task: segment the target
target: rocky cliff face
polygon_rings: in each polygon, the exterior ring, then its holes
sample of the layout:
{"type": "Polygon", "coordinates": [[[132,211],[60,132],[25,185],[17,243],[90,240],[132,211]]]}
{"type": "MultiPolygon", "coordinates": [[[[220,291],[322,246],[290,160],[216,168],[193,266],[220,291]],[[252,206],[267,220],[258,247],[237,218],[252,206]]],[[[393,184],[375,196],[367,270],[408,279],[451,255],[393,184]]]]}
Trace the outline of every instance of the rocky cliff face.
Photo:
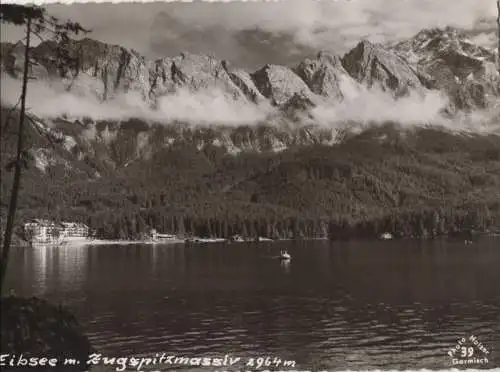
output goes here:
{"type": "MultiPolygon", "coordinates": [[[[154,111],[160,100],[183,91],[190,94],[209,90],[228,102],[237,102],[240,108],[265,107],[269,115],[253,126],[234,127],[222,126],[207,113],[204,123],[210,123],[210,130],[195,127],[197,123],[181,123],[172,121],[167,132],[163,123],[161,132],[156,132],[154,121],[141,118],[141,131],[128,133],[120,138],[127,119],[105,124],[101,121],[87,120],[79,125],[69,116],[62,127],[52,117],[52,130],[61,131],[60,136],[72,137],[74,143],[94,143],[101,142],[111,160],[111,144],[129,139],[132,150],[121,160],[111,162],[124,164],[147,152],[136,150],[155,144],[160,147],[182,144],[200,148],[215,146],[233,153],[244,151],[278,151],[297,145],[335,142],[340,131],[307,125],[300,120],[309,118],[308,123],[315,122],[308,113],[318,105],[335,107],[356,97],[360,91],[376,87],[396,100],[411,93],[425,94],[436,89],[448,95],[455,111],[490,107],[500,100],[500,79],[494,65],[494,53],[474,45],[456,30],[449,28],[441,30],[424,30],[412,38],[389,47],[362,41],[343,57],[323,52],[294,66],[266,65],[254,72],[245,71],[210,56],[184,53],[176,57],[148,60],[135,51],[89,39],[72,41],[69,46],[70,54],[76,62],[70,66],[58,66],[54,45],[50,43],[43,43],[32,49],[33,63],[31,76],[41,81],[49,78],[62,80],[68,92],[90,95],[105,103],[124,93],[135,93],[154,111]],[[75,124],[68,132],[68,120],[75,124]]],[[[19,80],[23,56],[23,45],[3,43],[2,49],[1,71],[19,80]]],[[[82,145],[78,158],[83,159],[90,149],[82,145]]]]}
{"type": "MultiPolygon", "coordinates": [[[[32,54],[35,61],[32,74],[35,78],[62,77],[70,90],[86,90],[105,102],[118,94],[131,91],[139,93],[145,102],[152,105],[162,96],[173,94],[180,89],[186,89],[193,92],[208,89],[215,89],[229,98],[255,104],[266,101],[273,106],[282,107],[293,97],[299,96],[310,102],[335,104],[350,97],[357,88],[376,86],[396,97],[403,96],[413,91],[424,92],[430,89],[438,89],[447,93],[457,109],[483,108],[500,95],[498,73],[495,69],[493,52],[472,44],[464,35],[452,28],[423,30],[412,38],[389,47],[362,41],[343,57],[321,52],[313,59],[307,59],[295,66],[266,65],[254,72],[249,72],[231,67],[227,61],[220,61],[210,56],[185,53],[173,58],[164,58],[153,61],[146,59],[134,51],[87,38],[69,43],[70,55],[76,59],[74,66],[59,68],[53,45],[49,42],[42,43],[32,50],[32,54]]],[[[22,65],[22,45],[5,43],[2,46],[2,70],[19,78],[19,70],[22,65]]]]}
{"type": "Polygon", "coordinates": [[[375,85],[379,86],[383,91],[387,91],[399,96],[407,94],[411,90],[419,90],[423,88],[425,82],[416,71],[407,61],[390,51],[366,41],[361,41],[357,46],[343,57],[342,64],[352,77],[362,84],[372,88],[375,85]]]}
{"type": "Polygon", "coordinates": [[[403,57],[413,65],[424,71],[433,78],[435,88],[442,90],[449,96],[455,110],[471,110],[479,108],[486,108],[497,103],[500,95],[500,79],[495,66],[495,56],[493,52],[472,43],[466,36],[455,29],[449,27],[444,29],[437,29],[423,30],[411,39],[396,44],[393,49],[395,53],[403,57]]]}
{"type": "Polygon", "coordinates": [[[349,96],[344,90],[344,85],[356,86],[356,82],[343,67],[341,57],[324,52],[320,52],[315,59],[307,59],[298,65],[295,70],[298,76],[302,78],[304,82],[308,85],[312,92],[320,96],[328,98],[334,102],[338,102],[349,96]]]}
{"type": "MultiPolygon", "coordinates": [[[[331,145],[340,138],[338,132],[333,130],[316,126],[299,126],[286,121],[246,126],[189,127],[184,123],[177,122],[167,126],[135,119],[119,121],[96,121],[89,119],[79,120],[75,122],[63,119],[51,120],[32,118],[33,130],[29,131],[29,153],[34,166],[40,171],[45,173],[49,167],[59,166],[70,172],[84,173],[93,178],[99,178],[101,173],[119,171],[156,157],[163,157],[167,151],[185,151],[190,154],[201,152],[234,155],[246,152],[270,152],[275,153],[298,146],[307,146],[316,144],[331,145]]],[[[8,153],[14,151],[16,134],[14,121],[9,124],[2,123],[4,130],[2,141],[9,141],[2,147],[8,153]]],[[[2,121],[7,115],[7,110],[2,111],[2,121]]]]}

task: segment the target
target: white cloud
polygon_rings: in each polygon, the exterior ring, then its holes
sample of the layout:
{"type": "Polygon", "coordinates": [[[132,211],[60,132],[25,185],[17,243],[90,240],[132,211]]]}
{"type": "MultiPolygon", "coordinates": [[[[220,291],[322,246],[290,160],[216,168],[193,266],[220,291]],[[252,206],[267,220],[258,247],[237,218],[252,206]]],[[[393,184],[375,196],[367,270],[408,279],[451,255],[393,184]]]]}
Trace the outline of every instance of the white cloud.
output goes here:
{"type": "Polygon", "coordinates": [[[204,11],[199,10],[198,5],[188,4],[175,8],[171,14],[191,24],[202,25],[224,25],[227,29],[237,30],[258,27],[272,31],[285,31],[293,33],[299,42],[325,48],[333,44],[342,48],[349,47],[360,39],[372,36],[381,41],[390,41],[411,36],[423,28],[451,26],[466,28],[473,28],[478,19],[493,19],[496,15],[496,6],[493,0],[420,0],[345,0],[339,1],[289,0],[276,2],[242,3],[234,2],[222,5],[200,4],[204,11]]]}
{"type": "Polygon", "coordinates": [[[343,87],[345,91],[350,90],[349,98],[337,105],[321,105],[312,110],[312,114],[317,122],[323,126],[334,127],[343,126],[345,122],[353,121],[359,123],[381,123],[389,121],[397,122],[407,126],[434,124],[443,124],[444,121],[440,112],[448,103],[448,99],[439,92],[428,92],[425,94],[419,94],[415,93],[397,100],[394,99],[389,95],[376,88],[367,89],[363,88],[343,87]]]}
{"type": "MultiPolygon", "coordinates": [[[[476,27],[479,21],[494,24],[496,15],[496,6],[494,0],[295,0],[272,1],[215,3],[200,2],[186,3],[177,2],[173,3],[100,4],[52,5],[48,6],[49,13],[64,19],[70,18],[93,30],[91,37],[108,42],[123,45],[147,54],[151,52],[149,42],[158,31],[151,27],[157,14],[162,11],[178,19],[184,24],[194,29],[215,26],[220,26],[231,32],[259,27],[265,30],[291,33],[297,42],[316,48],[344,52],[362,38],[368,38],[380,42],[391,41],[412,36],[423,28],[453,26],[468,29],[476,27]]],[[[19,39],[20,35],[2,25],[2,39],[19,39]]],[[[186,48],[189,43],[210,43],[210,37],[205,40],[186,40],[186,48]]]]}
{"type": "Polygon", "coordinates": [[[470,38],[472,43],[489,48],[494,49],[492,50],[496,51],[496,47],[498,42],[498,38],[495,32],[482,32],[473,37],[470,38]]]}
{"type": "MultiPolygon", "coordinates": [[[[187,125],[211,125],[215,124],[229,126],[250,125],[265,121],[271,123],[276,118],[274,109],[267,104],[257,106],[244,101],[237,101],[217,90],[204,90],[194,93],[188,90],[180,89],[176,94],[160,98],[154,111],[135,93],[122,94],[112,100],[102,103],[89,91],[67,92],[61,82],[33,81],[29,83],[27,107],[29,111],[39,117],[49,119],[64,116],[73,120],[87,118],[98,120],[123,120],[135,118],[167,124],[177,121],[183,122],[187,125]]],[[[323,103],[311,111],[316,124],[335,129],[343,127],[346,122],[356,122],[360,124],[372,123],[397,122],[405,126],[440,125],[459,130],[490,131],[492,127],[498,127],[498,123],[491,120],[492,112],[477,112],[472,115],[446,120],[439,114],[449,101],[438,92],[429,92],[425,94],[413,94],[401,99],[395,100],[388,94],[376,88],[366,89],[346,79],[341,88],[346,96],[345,101],[339,104],[323,103]]],[[[21,90],[20,81],[2,74],[1,95],[2,104],[11,106],[17,102],[21,90]]],[[[94,126],[89,126],[82,135],[89,140],[97,140],[97,133],[94,126]]],[[[112,142],[116,136],[116,132],[109,131],[100,136],[105,143],[112,142]]]]}
{"type": "Polygon", "coordinates": [[[180,121],[202,123],[207,124],[214,123],[218,123],[226,125],[251,124],[264,120],[271,112],[271,108],[263,105],[259,106],[251,105],[241,100],[234,100],[218,90],[206,90],[193,93],[185,89],[181,89],[174,95],[160,98],[156,115],[160,118],[165,118],[172,121],[176,120],[180,121]]]}
{"type": "MultiPolygon", "coordinates": [[[[247,104],[243,101],[237,101],[218,90],[204,90],[193,93],[187,90],[181,89],[175,94],[159,98],[156,110],[151,109],[137,92],[131,92],[119,95],[113,99],[106,102],[99,101],[92,90],[79,89],[75,92],[66,91],[62,83],[57,81],[31,81],[28,87],[27,109],[34,114],[43,118],[52,118],[64,116],[75,119],[87,117],[97,120],[123,120],[131,118],[137,118],[164,123],[169,123],[175,121],[182,121],[187,123],[208,124],[213,123],[227,125],[253,124],[265,119],[271,112],[272,108],[264,104],[259,106],[247,104]]],[[[21,90],[21,82],[3,74],[1,88],[1,96],[2,104],[13,105],[17,103],[21,90]]]]}

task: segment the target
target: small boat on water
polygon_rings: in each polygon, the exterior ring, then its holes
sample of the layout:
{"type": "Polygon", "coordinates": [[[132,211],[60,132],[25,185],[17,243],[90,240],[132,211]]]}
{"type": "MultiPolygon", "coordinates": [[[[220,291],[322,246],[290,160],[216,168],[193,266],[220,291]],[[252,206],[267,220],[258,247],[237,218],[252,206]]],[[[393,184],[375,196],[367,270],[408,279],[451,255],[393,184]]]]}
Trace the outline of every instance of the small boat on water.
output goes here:
{"type": "Polygon", "coordinates": [[[278,259],[283,260],[290,260],[291,258],[291,256],[287,251],[283,250],[280,252],[280,256],[279,254],[278,259]]]}

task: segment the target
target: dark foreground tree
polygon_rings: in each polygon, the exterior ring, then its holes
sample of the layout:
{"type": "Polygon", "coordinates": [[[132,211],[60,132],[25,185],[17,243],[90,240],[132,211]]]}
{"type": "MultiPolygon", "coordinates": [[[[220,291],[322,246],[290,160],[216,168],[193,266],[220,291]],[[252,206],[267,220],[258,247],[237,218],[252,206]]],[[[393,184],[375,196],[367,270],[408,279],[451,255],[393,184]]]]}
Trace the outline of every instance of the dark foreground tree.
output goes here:
{"type": "Polygon", "coordinates": [[[498,45],[497,63],[497,67],[500,74],[500,0],[497,0],[497,19],[498,41],[497,39],[498,45]]]}
{"type": "Polygon", "coordinates": [[[42,39],[46,38],[55,41],[57,61],[58,65],[71,64],[71,58],[66,48],[69,40],[69,35],[87,32],[80,24],[69,21],[62,22],[55,17],[47,15],[45,9],[37,6],[29,6],[14,4],[0,4],[0,22],[25,27],[26,35],[24,42],[24,61],[22,75],[22,88],[20,100],[17,147],[15,159],[8,165],[8,169],[14,169],[14,177],[11,192],[6,225],[4,235],[1,262],[0,285],[3,292],[8,262],[17,206],[18,195],[20,187],[22,169],[26,166],[27,153],[24,148],[24,129],[26,118],[26,102],[28,86],[30,59],[30,47],[32,36],[42,39]]]}

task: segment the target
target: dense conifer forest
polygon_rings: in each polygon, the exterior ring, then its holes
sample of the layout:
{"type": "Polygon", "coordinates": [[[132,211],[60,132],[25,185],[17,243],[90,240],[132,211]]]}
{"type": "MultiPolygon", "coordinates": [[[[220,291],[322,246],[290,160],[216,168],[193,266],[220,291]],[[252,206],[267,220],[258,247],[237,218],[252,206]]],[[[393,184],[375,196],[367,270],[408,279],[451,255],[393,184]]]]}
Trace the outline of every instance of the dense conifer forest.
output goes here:
{"type": "MultiPolygon", "coordinates": [[[[259,152],[253,151],[231,154],[221,147],[207,146],[200,149],[190,142],[175,143],[168,147],[156,147],[150,156],[129,161],[136,148],[137,132],[154,130],[156,138],[169,127],[148,125],[140,121],[129,121],[127,125],[122,125],[117,137],[110,145],[94,146],[94,155],[82,159],[66,156],[65,164],[47,165],[42,172],[35,165],[35,153],[28,151],[26,157],[27,168],[23,175],[18,222],[34,217],[86,222],[99,237],[137,239],[152,228],[162,232],[183,235],[228,237],[236,233],[250,237],[291,238],[328,236],[333,239],[354,238],[373,238],[387,231],[398,237],[434,237],[474,230],[485,232],[500,230],[500,137],[493,135],[478,135],[455,133],[434,127],[403,129],[394,123],[374,126],[359,134],[347,134],[335,145],[311,144],[293,147],[281,152],[259,152]],[[90,176],[97,170],[100,177],[90,176]]],[[[6,168],[15,143],[15,132],[8,123],[2,121],[2,215],[6,209],[12,174],[6,168]]],[[[42,133],[31,122],[27,136],[29,148],[43,146],[56,153],[64,154],[60,144],[42,133]]]]}

